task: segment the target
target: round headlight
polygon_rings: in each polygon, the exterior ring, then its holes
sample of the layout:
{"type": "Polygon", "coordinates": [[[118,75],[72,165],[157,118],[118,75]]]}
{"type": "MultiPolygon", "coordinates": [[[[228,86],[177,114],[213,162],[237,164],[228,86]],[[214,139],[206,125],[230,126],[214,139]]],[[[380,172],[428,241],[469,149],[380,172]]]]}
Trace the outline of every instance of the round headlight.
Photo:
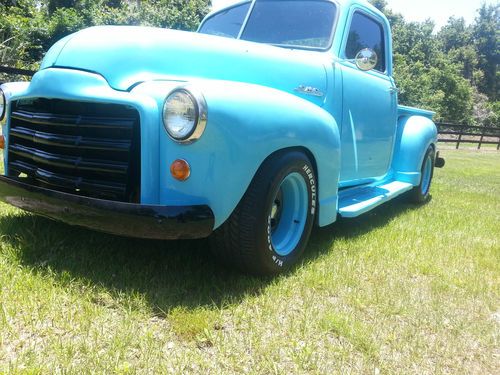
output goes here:
{"type": "Polygon", "coordinates": [[[180,88],[171,92],[167,97],[164,103],[163,110],[163,121],[165,129],[171,138],[178,142],[185,143],[193,142],[201,136],[205,128],[207,118],[206,103],[203,96],[195,91],[184,88],[180,88]]]}
{"type": "Polygon", "coordinates": [[[3,91],[0,88],[0,121],[2,121],[4,119],[6,111],[6,98],[3,91]]]}

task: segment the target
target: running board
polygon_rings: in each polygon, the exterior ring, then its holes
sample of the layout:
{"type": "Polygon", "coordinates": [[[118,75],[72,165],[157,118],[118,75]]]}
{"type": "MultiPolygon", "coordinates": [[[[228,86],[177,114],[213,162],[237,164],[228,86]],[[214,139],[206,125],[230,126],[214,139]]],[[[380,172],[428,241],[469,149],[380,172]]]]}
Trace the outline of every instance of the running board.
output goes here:
{"type": "Polygon", "coordinates": [[[339,192],[339,213],[342,217],[351,218],[357,217],[390,200],[412,189],[413,185],[408,183],[397,181],[394,181],[376,186],[366,186],[349,189],[339,192]]]}

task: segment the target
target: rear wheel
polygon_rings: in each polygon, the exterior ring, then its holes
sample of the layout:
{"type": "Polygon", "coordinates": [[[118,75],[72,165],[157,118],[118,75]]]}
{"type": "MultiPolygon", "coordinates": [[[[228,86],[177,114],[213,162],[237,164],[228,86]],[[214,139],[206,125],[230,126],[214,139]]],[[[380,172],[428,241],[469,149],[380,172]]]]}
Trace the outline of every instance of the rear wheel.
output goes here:
{"type": "Polygon", "coordinates": [[[426,153],[422,164],[421,171],[421,181],[419,185],[413,188],[413,189],[410,193],[410,199],[412,203],[421,204],[427,202],[430,196],[430,189],[433,177],[434,168],[435,162],[435,153],[434,149],[431,145],[426,153]]]}
{"type": "Polygon", "coordinates": [[[212,250],[222,261],[245,272],[262,275],[277,274],[296,264],[302,255],[307,244],[313,225],[316,208],[316,179],[312,165],[306,155],[297,151],[280,153],[265,161],[257,173],[244,196],[231,216],[212,236],[212,250]]]}

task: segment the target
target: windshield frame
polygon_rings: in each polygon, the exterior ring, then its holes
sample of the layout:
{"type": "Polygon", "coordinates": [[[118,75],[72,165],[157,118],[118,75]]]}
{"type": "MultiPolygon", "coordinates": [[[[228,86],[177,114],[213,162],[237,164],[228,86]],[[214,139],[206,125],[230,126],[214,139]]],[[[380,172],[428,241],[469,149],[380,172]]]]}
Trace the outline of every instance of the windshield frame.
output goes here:
{"type": "Polygon", "coordinates": [[[235,38],[226,37],[226,38],[238,40],[243,40],[249,42],[270,45],[283,48],[324,52],[329,51],[332,47],[340,15],[340,3],[336,0],[318,0],[320,1],[332,3],[335,7],[335,15],[328,43],[325,48],[300,45],[282,44],[277,44],[253,41],[249,41],[241,38],[246,28],[255,6],[255,3],[259,0],[249,0],[247,1],[241,1],[230,6],[221,9],[209,14],[201,23],[197,30],[198,34],[206,21],[217,15],[230,9],[247,3],[251,3],[248,11],[245,17],[237,37],[235,38]]]}

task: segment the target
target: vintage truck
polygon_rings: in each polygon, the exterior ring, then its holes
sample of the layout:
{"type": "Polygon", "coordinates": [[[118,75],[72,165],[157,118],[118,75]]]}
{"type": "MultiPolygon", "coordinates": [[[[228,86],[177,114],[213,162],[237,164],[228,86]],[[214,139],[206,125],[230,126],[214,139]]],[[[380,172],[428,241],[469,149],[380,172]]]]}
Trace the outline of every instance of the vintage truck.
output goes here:
{"type": "Polygon", "coordinates": [[[259,274],[276,274],[296,264],[305,250],[313,225],[328,226],[341,217],[354,218],[404,193],[417,204],[427,200],[435,166],[445,165],[436,150],[437,134],[432,112],[397,105],[398,90],[393,79],[391,28],[385,16],[364,0],[258,0],[241,2],[206,16],[197,33],[142,27],[93,27],[70,35],[53,45],[30,83],[13,83],[1,85],[0,108],[5,176],[0,177],[0,198],[9,204],[60,221],[118,235],[157,239],[212,238],[213,251],[220,259],[244,271],[259,274]]]}

